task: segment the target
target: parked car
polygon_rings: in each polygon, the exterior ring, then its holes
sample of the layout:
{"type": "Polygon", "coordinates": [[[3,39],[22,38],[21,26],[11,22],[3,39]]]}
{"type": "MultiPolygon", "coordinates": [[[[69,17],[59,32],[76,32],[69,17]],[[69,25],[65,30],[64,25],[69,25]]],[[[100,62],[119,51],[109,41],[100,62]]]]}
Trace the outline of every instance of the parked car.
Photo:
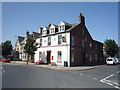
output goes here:
{"type": "Polygon", "coordinates": [[[120,64],[120,58],[116,58],[118,64],[120,64]]]}
{"type": "Polygon", "coordinates": [[[10,59],[6,57],[2,57],[1,61],[4,62],[10,62],[10,59]]]}
{"type": "Polygon", "coordinates": [[[116,65],[118,62],[116,58],[112,57],[108,57],[106,60],[107,65],[116,65]]]}

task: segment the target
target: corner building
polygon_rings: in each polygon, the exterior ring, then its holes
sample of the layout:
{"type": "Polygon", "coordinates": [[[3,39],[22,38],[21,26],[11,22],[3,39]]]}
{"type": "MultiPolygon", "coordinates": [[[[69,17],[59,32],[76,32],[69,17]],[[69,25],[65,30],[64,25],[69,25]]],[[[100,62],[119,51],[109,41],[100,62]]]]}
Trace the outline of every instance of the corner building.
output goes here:
{"type": "Polygon", "coordinates": [[[51,24],[50,24],[46,27],[40,27],[39,30],[40,35],[39,38],[36,39],[37,47],[37,51],[35,51],[34,61],[37,62],[40,60],[45,63],[49,64],[50,63],[55,63],[58,65],[64,66],[65,63],[63,62],[67,62],[69,68],[71,66],[88,65],[93,65],[100,64],[104,63],[103,56],[103,45],[102,43],[92,39],[92,38],[85,25],[85,19],[84,15],[80,13],[79,18],[79,22],[74,24],[70,24],[66,22],[62,21],[57,25],[51,24]]]}

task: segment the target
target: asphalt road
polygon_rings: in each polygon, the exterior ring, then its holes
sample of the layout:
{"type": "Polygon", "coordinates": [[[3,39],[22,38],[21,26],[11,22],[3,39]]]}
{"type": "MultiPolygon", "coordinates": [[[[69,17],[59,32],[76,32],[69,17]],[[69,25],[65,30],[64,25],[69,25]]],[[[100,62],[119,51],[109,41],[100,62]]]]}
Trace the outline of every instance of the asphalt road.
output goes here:
{"type": "Polygon", "coordinates": [[[19,65],[5,64],[3,65],[2,82],[2,87],[5,88],[119,88],[118,77],[119,72],[118,70],[118,66],[108,66],[98,67],[94,69],[81,71],[72,71],[54,70],[46,68],[39,67],[27,65],[19,65]]]}

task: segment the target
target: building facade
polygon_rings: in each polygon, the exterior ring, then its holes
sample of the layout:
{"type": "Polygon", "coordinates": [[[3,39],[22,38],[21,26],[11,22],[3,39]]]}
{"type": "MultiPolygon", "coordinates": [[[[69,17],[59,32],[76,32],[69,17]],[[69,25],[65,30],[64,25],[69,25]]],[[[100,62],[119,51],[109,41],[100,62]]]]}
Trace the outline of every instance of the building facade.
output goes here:
{"type": "Polygon", "coordinates": [[[62,21],[57,25],[52,24],[48,25],[48,27],[39,28],[39,31],[40,35],[36,40],[37,44],[38,42],[37,48],[38,46],[37,51],[35,51],[34,61],[36,62],[41,61],[48,64],[51,63],[56,63],[57,65],[61,65],[63,66],[67,61],[68,66],[86,65],[99,64],[104,63],[103,54],[103,45],[102,43],[92,39],[92,38],[85,25],[85,17],[81,13],[79,17],[79,22],[74,24],[70,24],[63,21],[62,21]]]}
{"type": "MultiPolygon", "coordinates": [[[[16,55],[16,60],[19,60],[26,61],[28,56],[27,53],[24,52],[24,47],[26,43],[27,38],[29,37],[33,38],[32,37],[35,39],[37,39],[37,37],[41,34],[37,32],[32,32],[32,34],[30,34],[27,30],[26,35],[25,37],[19,36],[17,38],[15,47],[16,55]]],[[[34,59],[34,56],[31,56],[30,59],[34,59]]]]}

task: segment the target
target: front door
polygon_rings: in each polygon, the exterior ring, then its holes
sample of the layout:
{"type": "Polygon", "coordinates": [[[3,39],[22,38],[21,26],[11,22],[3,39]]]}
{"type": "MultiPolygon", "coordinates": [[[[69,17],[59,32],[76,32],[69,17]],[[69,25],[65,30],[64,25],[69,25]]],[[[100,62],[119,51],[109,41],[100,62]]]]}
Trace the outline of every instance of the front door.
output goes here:
{"type": "Polygon", "coordinates": [[[47,51],[47,64],[51,63],[50,62],[51,51],[47,51]]]}

